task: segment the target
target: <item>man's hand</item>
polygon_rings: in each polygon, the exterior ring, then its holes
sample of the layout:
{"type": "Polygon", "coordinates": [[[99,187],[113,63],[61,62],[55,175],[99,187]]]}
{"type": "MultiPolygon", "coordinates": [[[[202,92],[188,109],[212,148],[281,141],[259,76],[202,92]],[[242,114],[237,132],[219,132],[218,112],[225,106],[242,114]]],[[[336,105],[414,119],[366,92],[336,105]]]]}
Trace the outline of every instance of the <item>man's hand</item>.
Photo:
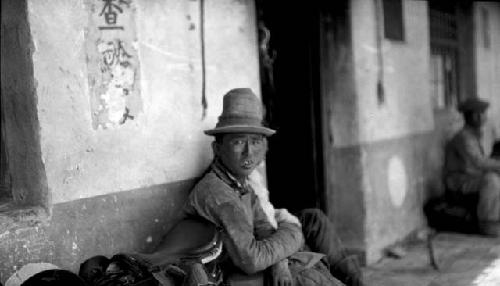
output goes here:
{"type": "Polygon", "coordinates": [[[276,220],[278,223],[283,222],[285,222],[297,225],[297,226],[301,227],[301,224],[298,218],[295,216],[289,213],[287,209],[275,209],[275,216],[276,220]]]}
{"type": "Polygon", "coordinates": [[[285,259],[272,266],[272,273],[273,286],[294,286],[293,278],[289,269],[287,259],[285,259]]]}

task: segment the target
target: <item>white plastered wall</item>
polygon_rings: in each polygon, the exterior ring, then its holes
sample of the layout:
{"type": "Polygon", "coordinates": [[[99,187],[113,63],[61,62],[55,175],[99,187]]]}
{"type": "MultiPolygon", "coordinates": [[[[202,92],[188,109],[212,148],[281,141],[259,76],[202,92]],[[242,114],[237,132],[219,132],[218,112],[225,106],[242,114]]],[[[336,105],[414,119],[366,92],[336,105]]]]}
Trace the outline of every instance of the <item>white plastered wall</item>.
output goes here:
{"type": "Polygon", "coordinates": [[[474,2],[474,21],[475,43],[475,51],[477,90],[477,95],[481,98],[488,100],[490,103],[489,114],[489,122],[495,129],[498,139],[500,139],[500,46],[500,3],[496,2],[474,2]]]}
{"type": "Polygon", "coordinates": [[[236,87],[250,87],[259,94],[258,58],[254,2],[229,0],[205,1],[206,87],[208,106],[206,118],[202,118],[201,91],[200,10],[199,1],[169,0],[136,1],[137,46],[140,64],[140,85],[143,109],[135,118],[124,125],[108,129],[93,129],[92,124],[87,65],[85,47],[85,34],[88,23],[88,0],[68,0],[40,1],[30,0],[28,4],[29,19],[34,46],[33,60],[40,125],[41,146],[52,203],[58,203],[115,192],[178,181],[198,176],[211,159],[210,138],[202,133],[203,129],[213,128],[222,108],[222,96],[228,89],[236,87]]]}
{"type": "Polygon", "coordinates": [[[413,148],[408,138],[432,132],[434,128],[434,117],[430,91],[430,52],[427,1],[403,0],[404,41],[392,41],[384,38],[382,14],[376,15],[377,11],[382,12],[381,1],[352,0],[351,4],[352,32],[355,74],[355,85],[359,114],[359,135],[351,145],[361,144],[361,157],[363,168],[363,189],[366,201],[365,237],[367,261],[371,263],[379,258],[384,247],[402,238],[422,223],[417,211],[419,192],[422,192],[422,178],[416,177],[418,170],[416,166],[419,158],[414,158],[409,151],[413,148]],[[383,99],[381,102],[377,93],[377,83],[380,79],[383,86],[383,99]],[[405,145],[393,150],[380,147],[385,145],[394,147],[395,141],[405,145]],[[390,231],[386,231],[390,225],[390,231]]]}

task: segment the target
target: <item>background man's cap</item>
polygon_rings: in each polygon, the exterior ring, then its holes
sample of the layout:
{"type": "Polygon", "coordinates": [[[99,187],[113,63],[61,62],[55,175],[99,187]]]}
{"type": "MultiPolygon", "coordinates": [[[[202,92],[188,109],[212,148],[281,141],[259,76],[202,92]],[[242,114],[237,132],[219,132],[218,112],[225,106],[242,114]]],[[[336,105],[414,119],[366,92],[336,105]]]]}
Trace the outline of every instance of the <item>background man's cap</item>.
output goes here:
{"type": "Polygon", "coordinates": [[[262,105],[261,101],[260,101],[250,88],[237,88],[231,90],[224,95],[223,102],[223,110],[214,129],[206,130],[203,132],[208,135],[212,135],[228,133],[254,133],[269,136],[275,133],[277,131],[263,126],[262,122],[263,118],[262,105]]]}
{"type": "Polygon", "coordinates": [[[480,112],[484,111],[488,108],[489,104],[489,103],[478,98],[468,98],[468,99],[458,105],[458,111],[463,112],[461,113],[473,111],[480,112]]]}

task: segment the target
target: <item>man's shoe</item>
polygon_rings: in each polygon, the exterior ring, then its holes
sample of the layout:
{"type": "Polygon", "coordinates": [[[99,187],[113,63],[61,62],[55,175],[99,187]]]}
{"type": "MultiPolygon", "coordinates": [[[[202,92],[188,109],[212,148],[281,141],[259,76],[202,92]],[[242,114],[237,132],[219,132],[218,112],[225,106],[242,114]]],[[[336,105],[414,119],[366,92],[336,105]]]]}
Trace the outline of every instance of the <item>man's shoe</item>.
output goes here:
{"type": "Polygon", "coordinates": [[[480,222],[479,225],[479,230],[480,234],[487,236],[494,237],[500,237],[500,222],[480,222]]]}

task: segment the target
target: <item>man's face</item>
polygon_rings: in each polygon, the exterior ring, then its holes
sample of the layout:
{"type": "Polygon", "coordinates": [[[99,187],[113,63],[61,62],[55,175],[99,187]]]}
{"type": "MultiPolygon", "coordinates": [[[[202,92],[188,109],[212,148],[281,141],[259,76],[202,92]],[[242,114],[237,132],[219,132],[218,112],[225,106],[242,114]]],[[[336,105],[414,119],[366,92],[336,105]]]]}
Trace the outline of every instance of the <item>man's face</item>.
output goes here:
{"type": "Polygon", "coordinates": [[[258,134],[238,133],[236,134],[227,134],[222,136],[222,142],[213,142],[213,148],[215,153],[221,160],[225,167],[227,167],[236,178],[245,178],[250,175],[253,170],[264,160],[267,149],[267,140],[265,136],[258,134]]]}
{"type": "Polygon", "coordinates": [[[487,115],[486,111],[482,111],[482,112],[477,111],[471,113],[470,118],[468,124],[473,127],[478,128],[482,127],[486,122],[487,120],[487,115]]]}

